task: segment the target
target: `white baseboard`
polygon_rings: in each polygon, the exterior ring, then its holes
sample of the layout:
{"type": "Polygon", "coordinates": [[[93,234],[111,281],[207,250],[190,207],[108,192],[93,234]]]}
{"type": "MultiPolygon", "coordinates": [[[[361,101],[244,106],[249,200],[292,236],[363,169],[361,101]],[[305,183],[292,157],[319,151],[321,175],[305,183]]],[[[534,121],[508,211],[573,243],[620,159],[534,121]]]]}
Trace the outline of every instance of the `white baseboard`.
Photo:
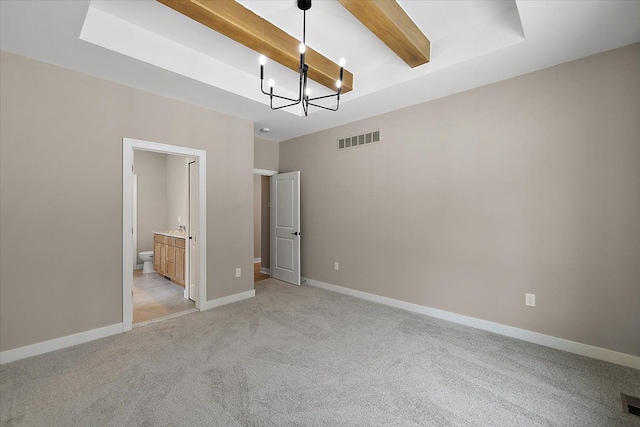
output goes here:
{"type": "Polygon", "coordinates": [[[260,272],[267,274],[271,275],[270,274],[270,269],[268,268],[261,267],[260,270],[260,272]]]}
{"type": "Polygon", "coordinates": [[[312,279],[306,278],[306,283],[312,286],[344,294],[382,304],[433,317],[519,339],[541,345],[629,367],[640,370],[640,357],[598,347],[514,327],[420,305],[334,285],[312,279]]]}
{"type": "Polygon", "coordinates": [[[0,364],[8,363],[13,361],[30,357],[69,347],[113,335],[123,332],[123,323],[112,325],[91,330],[26,346],[0,352],[0,364]]]}
{"type": "MultiPolygon", "coordinates": [[[[123,323],[112,325],[83,332],[34,344],[18,348],[0,352],[0,364],[3,364],[65,348],[124,332],[123,331],[123,323]]],[[[204,307],[200,307],[201,311],[228,304],[250,298],[255,296],[255,290],[252,290],[209,301],[204,304],[204,307]]]]}
{"type": "Polygon", "coordinates": [[[254,264],[260,262],[261,262],[261,257],[257,257],[259,258],[254,258],[254,264]]]}
{"type": "Polygon", "coordinates": [[[255,290],[248,291],[220,298],[208,301],[207,301],[198,308],[202,311],[232,303],[251,298],[255,296],[255,290]]]}
{"type": "MultiPolygon", "coordinates": [[[[0,364],[8,363],[17,360],[42,354],[64,348],[76,345],[123,332],[123,323],[112,325],[79,333],[26,346],[1,352],[0,353],[0,364]]],[[[204,304],[204,307],[200,307],[201,311],[228,304],[250,298],[255,296],[255,290],[248,291],[209,301],[204,304]]]]}

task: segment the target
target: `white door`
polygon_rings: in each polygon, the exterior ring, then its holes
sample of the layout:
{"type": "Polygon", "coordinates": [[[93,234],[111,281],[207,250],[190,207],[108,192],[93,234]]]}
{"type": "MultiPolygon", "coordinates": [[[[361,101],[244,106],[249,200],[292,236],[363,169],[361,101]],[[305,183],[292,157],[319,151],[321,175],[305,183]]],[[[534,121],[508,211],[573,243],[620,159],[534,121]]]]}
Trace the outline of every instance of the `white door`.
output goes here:
{"type": "Polygon", "coordinates": [[[271,277],[297,285],[301,284],[300,253],[300,171],[273,175],[271,179],[271,188],[270,201],[271,213],[270,217],[271,223],[271,263],[270,267],[271,277]]]}
{"type": "Polygon", "coordinates": [[[188,254],[189,264],[188,281],[185,290],[185,297],[195,301],[197,293],[198,273],[198,243],[196,238],[198,226],[197,219],[197,207],[196,203],[198,195],[197,188],[197,169],[196,162],[190,162],[188,165],[188,202],[189,228],[188,232],[189,256],[188,254]]]}

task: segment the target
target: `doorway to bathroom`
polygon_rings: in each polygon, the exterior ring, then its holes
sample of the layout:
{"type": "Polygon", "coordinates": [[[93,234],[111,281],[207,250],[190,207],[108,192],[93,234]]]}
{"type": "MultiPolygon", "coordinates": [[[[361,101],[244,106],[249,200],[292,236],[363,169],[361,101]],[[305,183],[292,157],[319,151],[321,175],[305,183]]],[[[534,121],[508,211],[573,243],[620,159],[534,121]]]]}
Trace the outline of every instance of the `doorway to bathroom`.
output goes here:
{"type": "Polygon", "coordinates": [[[205,263],[199,260],[206,260],[206,170],[199,165],[206,164],[206,153],[201,150],[124,138],[123,143],[123,331],[195,311],[206,298],[206,273],[205,263]]]}
{"type": "Polygon", "coordinates": [[[193,219],[189,218],[190,182],[193,175],[188,171],[195,169],[195,160],[189,157],[178,155],[139,150],[134,150],[134,187],[134,194],[138,196],[133,199],[135,221],[133,238],[135,247],[134,256],[133,285],[133,323],[135,327],[195,311],[195,294],[187,284],[186,275],[188,270],[187,257],[188,250],[187,245],[187,226],[192,227],[193,219]]]}

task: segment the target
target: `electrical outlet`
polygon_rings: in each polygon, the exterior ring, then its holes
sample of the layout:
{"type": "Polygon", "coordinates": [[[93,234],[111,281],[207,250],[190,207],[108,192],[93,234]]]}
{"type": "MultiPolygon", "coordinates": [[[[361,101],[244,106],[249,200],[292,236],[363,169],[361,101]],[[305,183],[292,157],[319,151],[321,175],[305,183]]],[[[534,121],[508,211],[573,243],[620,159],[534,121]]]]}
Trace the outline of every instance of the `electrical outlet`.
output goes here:
{"type": "Polygon", "coordinates": [[[334,270],[338,271],[339,269],[339,262],[334,262],[334,270]]]}
{"type": "Polygon", "coordinates": [[[236,271],[235,272],[236,278],[241,277],[241,268],[236,268],[236,271]]]}
{"type": "Polygon", "coordinates": [[[535,294],[533,294],[525,293],[525,305],[527,306],[534,307],[536,306],[535,299],[535,294]]]}

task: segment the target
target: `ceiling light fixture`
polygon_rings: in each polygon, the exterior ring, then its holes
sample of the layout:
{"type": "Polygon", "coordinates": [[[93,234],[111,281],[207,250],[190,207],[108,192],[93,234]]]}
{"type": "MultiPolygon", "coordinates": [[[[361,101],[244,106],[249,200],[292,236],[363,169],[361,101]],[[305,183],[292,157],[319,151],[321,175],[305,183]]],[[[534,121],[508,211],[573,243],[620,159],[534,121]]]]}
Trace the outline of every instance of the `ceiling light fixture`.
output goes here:
{"type": "Polygon", "coordinates": [[[269,92],[265,91],[264,86],[264,67],[266,63],[266,57],[262,54],[259,59],[260,65],[260,69],[261,89],[262,93],[270,97],[270,106],[272,110],[276,110],[296,105],[302,103],[304,114],[308,115],[309,106],[313,106],[332,111],[337,111],[339,106],[343,77],[345,63],[344,59],[340,59],[340,66],[339,77],[336,82],[336,93],[310,98],[311,91],[307,84],[308,66],[305,61],[306,41],[306,11],[311,8],[311,0],[297,0],[297,5],[299,9],[303,11],[303,35],[302,42],[299,46],[300,59],[299,74],[299,94],[297,99],[290,98],[274,94],[274,89],[275,83],[272,78],[268,80],[269,92]],[[314,103],[316,101],[323,99],[327,99],[336,97],[336,104],[334,108],[328,107],[314,103]],[[284,105],[274,107],[273,102],[275,98],[291,102],[284,105]]]}

